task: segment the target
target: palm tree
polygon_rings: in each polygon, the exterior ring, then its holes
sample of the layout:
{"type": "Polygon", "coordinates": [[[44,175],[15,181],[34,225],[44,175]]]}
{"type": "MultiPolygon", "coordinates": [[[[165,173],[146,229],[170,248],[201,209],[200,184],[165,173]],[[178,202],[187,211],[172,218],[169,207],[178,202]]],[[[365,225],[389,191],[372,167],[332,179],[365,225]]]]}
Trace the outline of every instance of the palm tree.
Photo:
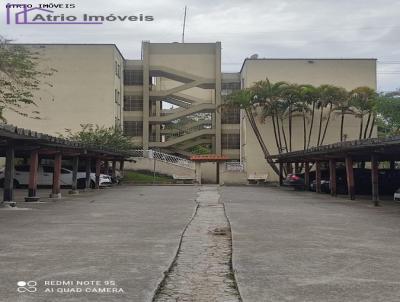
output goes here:
{"type": "MultiPolygon", "coordinates": [[[[310,107],[308,101],[301,96],[300,95],[299,101],[295,103],[293,110],[293,112],[299,112],[301,115],[303,123],[303,149],[306,150],[308,145],[307,140],[307,119],[310,112],[310,107]]],[[[301,95],[301,87],[299,87],[299,91],[301,95]]]]}
{"type": "MultiPolygon", "coordinates": [[[[311,119],[308,133],[308,137],[307,142],[307,146],[305,149],[309,148],[311,142],[311,138],[314,124],[315,116],[315,110],[320,96],[320,92],[318,88],[314,86],[310,85],[301,85],[299,86],[300,92],[300,97],[302,101],[304,108],[308,108],[307,111],[310,111],[309,108],[311,107],[311,119]]],[[[303,124],[305,120],[303,118],[303,124]]]]}
{"type": "Polygon", "coordinates": [[[318,138],[317,145],[322,145],[326,136],[327,131],[330,121],[331,116],[337,103],[345,97],[345,89],[331,85],[322,85],[319,87],[320,93],[320,98],[319,103],[321,111],[320,114],[320,118],[318,138]],[[323,127],[323,113],[324,107],[330,107],[326,117],[325,125],[323,127]]]}
{"type": "Polygon", "coordinates": [[[227,97],[227,100],[224,106],[231,106],[238,107],[244,110],[254,133],[259,143],[263,153],[264,157],[275,173],[279,175],[279,170],[274,163],[262,137],[255,120],[253,110],[258,106],[259,98],[255,94],[253,89],[246,88],[246,89],[239,90],[234,92],[227,97]]]}
{"type": "Polygon", "coordinates": [[[334,104],[334,110],[339,112],[340,116],[340,141],[342,142],[344,137],[343,132],[344,124],[344,120],[345,114],[353,113],[352,112],[350,107],[349,96],[347,90],[341,87],[337,87],[333,86],[325,93],[330,93],[329,97],[331,100],[332,104],[334,104]]]}
{"type": "Polygon", "coordinates": [[[321,137],[323,125],[323,118],[324,108],[327,104],[321,95],[323,90],[326,85],[321,85],[323,86],[319,86],[318,88],[320,95],[320,96],[317,102],[317,109],[321,110],[320,111],[319,123],[318,132],[317,144],[315,145],[319,146],[320,144],[321,137]]]}
{"type": "Polygon", "coordinates": [[[281,92],[282,100],[286,109],[286,114],[288,118],[289,143],[289,151],[292,151],[292,134],[293,114],[294,110],[299,102],[300,102],[300,96],[301,98],[299,86],[295,84],[293,84],[286,86],[281,92]]]}
{"type": "Polygon", "coordinates": [[[271,117],[277,149],[280,154],[283,150],[282,145],[280,123],[280,107],[281,97],[282,91],[286,88],[288,84],[282,81],[272,84],[268,78],[264,81],[260,81],[255,83],[252,89],[260,102],[263,108],[262,114],[262,118],[271,117]]]}
{"type": "Polygon", "coordinates": [[[274,136],[277,148],[279,154],[282,153],[282,141],[281,143],[279,124],[278,125],[276,120],[277,116],[277,107],[276,109],[277,102],[273,101],[267,101],[263,107],[262,116],[263,119],[270,117],[272,121],[273,126],[274,136]]]}
{"type": "MultiPolygon", "coordinates": [[[[373,119],[371,127],[373,128],[375,121],[375,106],[377,97],[377,93],[372,89],[368,87],[363,86],[354,89],[350,92],[351,100],[351,104],[357,111],[357,115],[360,119],[359,139],[366,138],[368,129],[372,117],[373,119]],[[364,129],[364,115],[368,114],[367,122],[364,129]]],[[[372,130],[371,128],[370,135],[372,135],[372,130]]]]}

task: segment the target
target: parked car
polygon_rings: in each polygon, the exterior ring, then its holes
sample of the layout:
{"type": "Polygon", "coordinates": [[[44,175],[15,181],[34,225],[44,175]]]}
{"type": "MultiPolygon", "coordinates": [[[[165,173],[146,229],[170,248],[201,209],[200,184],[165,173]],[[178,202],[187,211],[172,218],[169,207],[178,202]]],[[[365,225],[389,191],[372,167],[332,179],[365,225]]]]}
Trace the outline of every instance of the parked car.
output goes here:
{"type": "MultiPolygon", "coordinates": [[[[16,187],[21,186],[25,186],[29,184],[29,165],[15,165],[14,186],[16,187]]],[[[54,170],[53,166],[43,165],[38,166],[38,185],[43,186],[48,186],[52,185],[53,175],[54,170]]],[[[72,182],[72,171],[62,167],[61,172],[60,180],[61,186],[71,186],[72,182]]],[[[100,174],[100,183],[99,183],[101,187],[110,186],[112,183],[111,177],[104,174],[100,174]]],[[[78,172],[77,176],[78,180],[78,188],[84,188],[85,184],[86,172],[78,172]]],[[[0,186],[3,187],[4,185],[4,168],[0,170],[0,186]]],[[[95,185],[95,172],[90,174],[92,189],[95,185]]]]}
{"type": "Polygon", "coordinates": [[[400,188],[396,190],[394,194],[394,201],[400,201],[400,188]]]}
{"type": "MultiPolygon", "coordinates": [[[[337,194],[347,194],[347,184],[345,180],[342,179],[344,178],[338,177],[337,176],[336,190],[337,194]]],[[[330,180],[321,180],[321,192],[324,193],[330,193],[330,180]]],[[[316,180],[313,180],[310,185],[310,190],[312,191],[316,191],[316,180]]]]}
{"type": "MultiPolygon", "coordinates": [[[[121,182],[122,178],[121,172],[118,170],[115,171],[115,177],[112,177],[112,169],[110,166],[107,172],[104,167],[101,167],[101,174],[103,174],[110,177],[111,180],[113,184],[118,184],[121,182]]],[[[79,166],[78,171],[79,172],[86,173],[86,167],[84,166],[79,166]]],[[[65,165],[64,167],[70,170],[74,169],[69,165],[65,165]]],[[[91,169],[91,171],[94,175],[95,173],[95,167],[92,166],[91,169]]]]}
{"type": "Polygon", "coordinates": [[[296,189],[304,189],[305,185],[305,182],[303,176],[300,174],[288,174],[286,178],[283,183],[286,186],[294,187],[296,189]]]}
{"type": "MultiPolygon", "coordinates": [[[[325,180],[321,179],[321,192],[328,193],[330,192],[330,182],[329,180],[325,180]]],[[[316,180],[313,180],[310,185],[310,190],[312,191],[316,191],[316,180]]]]}

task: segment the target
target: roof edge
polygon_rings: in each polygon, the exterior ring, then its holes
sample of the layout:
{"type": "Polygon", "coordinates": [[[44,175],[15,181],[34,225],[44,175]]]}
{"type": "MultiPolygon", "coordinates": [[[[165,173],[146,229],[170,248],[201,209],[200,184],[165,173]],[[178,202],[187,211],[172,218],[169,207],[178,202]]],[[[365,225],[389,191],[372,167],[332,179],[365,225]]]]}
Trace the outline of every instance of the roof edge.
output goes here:
{"type": "Polygon", "coordinates": [[[376,61],[379,59],[375,58],[320,58],[311,57],[307,58],[245,58],[243,62],[240,70],[239,73],[242,73],[243,68],[247,61],[267,60],[312,60],[337,60],[372,60],[376,61]]]}

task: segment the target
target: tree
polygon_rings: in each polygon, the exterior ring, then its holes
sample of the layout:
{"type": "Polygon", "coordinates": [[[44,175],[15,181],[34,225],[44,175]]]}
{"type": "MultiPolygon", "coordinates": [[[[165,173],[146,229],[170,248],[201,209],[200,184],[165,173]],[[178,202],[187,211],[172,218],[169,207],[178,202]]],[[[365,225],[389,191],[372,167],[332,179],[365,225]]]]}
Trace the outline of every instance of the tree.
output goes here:
{"type": "Polygon", "coordinates": [[[359,139],[366,138],[370,123],[372,117],[372,125],[370,133],[370,137],[372,135],[372,131],[375,121],[375,109],[376,105],[377,93],[372,88],[362,86],[355,89],[350,92],[351,101],[351,105],[357,110],[356,116],[360,119],[359,139]],[[364,118],[368,113],[368,116],[366,124],[364,129],[364,118]]]}
{"type": "MultiPolygon", "coordinates": [[[[36,106],[34,99],[34,92],[38,90],[40,85],[45,77],[52,75],[55,71],[53,68],[46,71],[40,70],[38,65],[41,54],[32,51],[22,46],[9,44],[9,41],[0,36],[0,118],[3,122],[7,122],[4,116],[4,110],[10,110],[22,116],[39,119],[40,111],[34,110],[28,114],[22,105],[32,105],[36,106]]],[[[52,85],[48,83],[43,83],[49,86],[52,85]]]]}
{"type": "Polygon", "coordinates": [[[191,153],[199,155],[206,154],[210,154],[210,148],[206,147],[202,145],[197,145],[193,147],[190,150],[191,153]]]}
{"type": "Polygon", "coordinates": [[[340,129],[339,138],[340,136],[340,142],[342,142],[344,138],[344,125],[345,115],[348,114],[354,114],[354,112],[351,107],[350,100],[348,92],[347,92],[344,88],[342,92],[343,96],[336,101],[335,109],[333,110],[337,111],[341,118],[340,129]]]}
{"type": "Polygon", "coordinates": [[[332,110],[332,104],[330,99],[329,92],[332,86],[330,85],[322,85],[318,87],[318,88],[320,95],[317,105],[317,106],[320,111],[319,125],[318,132],[317,146],[318,146],[322,145],[323,141],[322,139],[323,135],[323,130],[324,108],[330,105],[330,109],[328,114],[326,123],[325,124],[325,128],[327,127],[326,125],[329,124],[330,116],[330,114],[332,110]]]}
{"type": "MultiPolygon", "coordinates": [[[[313,100],[308,98],[309,95],[305,93],[309,90],[303,85],[299,85],[298,87],[297,85],[298,100],[295,104],[293,111],[296,112],[300,113],[302,118],[303,124],[303,150],[306,150],[308,148],[307,137],[307,120],[311,111],[310,106],[310,104],[312,108],[314,104],[313,100]]],[[[314,115],[314,111],[312,114],[314,115]]],[[[314,108],[315,111],[315,106],[314,108]]],[[[311,127],[310,130],[311,132],[311,127]]]]}
{"type": "Polygon", "coordinates": [[[128,137],[124,136],[122,130],[118,128],[112,127],[105,127],[97,125],[89,124],[81,124],[81,130],[74,132],[70,129],[66,129],[66,135],[60,134],[60,137],[85,144],[94,146],[107,148],[114,149],[121,151],[127,151],[139,148],[134,145],[128,137]]]}
{"type": "Polygon", "coordinates": [[[382,94],[377,97],[376,107],[377,117],[376,117],[378,128],[378,135],[384,137],[389,136],[400,135],[400,98],[392,97],[390,92],[386,94],[382,94]]]}
{"type": "Polygon", "coordinates": [[[251,127],[258,141],[264,155],[264,157],[275,173],[279,175],[279,171],[275,164],[271,158],[271,154],[267,148],[265,143],[259,130],[254,116],[254,111],[260,103],[256,103],[261,100],[261,97],[259,96],[257,101],[257,95],[255,94],[255,90],[247,88],[241,90],[235,91],[227,97],[226,103],[222,106],[231,106],[238,107],[244,110],[249,121],[251,127]]]}
{"type": "Polygon", "coordinates": [[[297,111],[298,112],[303,112],[304,106],[303,108],[303,103],[301,97],[300,87],[296,84],[291,84],[283,88],[281,92],[282,102],[283,107],[285,110],[285,114],[288,118],[289,143],[288,151],[292,152],[292,143],[293,113],[297,111]]]}
{"type": "MultiPolygon", "coordinates": [[[[307,146],[305,149],[309,148],[311,142],[311,138],[314,125],[315,116],[315,112],[316,106],[320,97],[320,92],[318,88],[314,86],[310,85],[300,85],[299,88],[300,92],[300,96],[304,106],[310,108],[311,106],[311,119],[308,134],[308,139],[306,138],[304,139],[307,140],[307,146]]],[[[303,119],[303,123],[304,125],[304,121],[303,119]]]]}
{"type": "MultiPolygon", "coordinates": [[[[282,91],[289,85],[285,82],[281,81],[273,84],[267,79],[264,81],[260,81],[255,83],[251,88],[256,96],[257,102],[262,108],[262,121],[267,117],[271,117],[273,126],[274,135],[278,151],[278,153],[281,153],[283,149],[281,137],[281,126],[284,135],[285,134],[282,121],[280,125],[280,120],[283,121],[283,114],[281,101],[282,91]]],[[[286,136],[285,138],[285,148],[287,148],[286,136]]]]}

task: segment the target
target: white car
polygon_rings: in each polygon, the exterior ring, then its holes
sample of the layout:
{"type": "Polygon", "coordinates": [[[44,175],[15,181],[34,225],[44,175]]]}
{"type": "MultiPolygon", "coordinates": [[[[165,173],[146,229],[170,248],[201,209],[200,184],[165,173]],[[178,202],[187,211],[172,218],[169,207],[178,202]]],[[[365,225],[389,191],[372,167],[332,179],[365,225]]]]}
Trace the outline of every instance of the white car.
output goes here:
{"type": "Polygon", "coordinates": [[[400,188],[396,190],[394,194],[394,201],[400,201],[400,188]]]}
{"type": "MultiPolygon", "coordinates": [[[[38,166],[38,185],[43,186],[51,186],[53,179],[53,173],[54,169],[53,166],[43,165],[38,166]]],[[[20,185],[24,185],[25,186],[29,184],[29,165],[19,165],[15,166],[14,185],[16,187],[20,185]]],[[[61,186],[72,186],[72,171],[68,169],[62,168],[61,171],[60,182],[61,186]]],[[[99,183],[101,187],[108,186],[112,185],[111,177],[104,174],[100,174],[100,183],[99,183]]],[[[85,184],[86,172],[78,172],[77,177],[78,181],[78,188],[84,188],[85,184]]],[[[4,168],[0,170],[0,186],[3,187],[4,183],[4,168]]],[[[91,183],[91,187],[94,188],[95,184],[95,173],[90,173],[91,183]]]]}

